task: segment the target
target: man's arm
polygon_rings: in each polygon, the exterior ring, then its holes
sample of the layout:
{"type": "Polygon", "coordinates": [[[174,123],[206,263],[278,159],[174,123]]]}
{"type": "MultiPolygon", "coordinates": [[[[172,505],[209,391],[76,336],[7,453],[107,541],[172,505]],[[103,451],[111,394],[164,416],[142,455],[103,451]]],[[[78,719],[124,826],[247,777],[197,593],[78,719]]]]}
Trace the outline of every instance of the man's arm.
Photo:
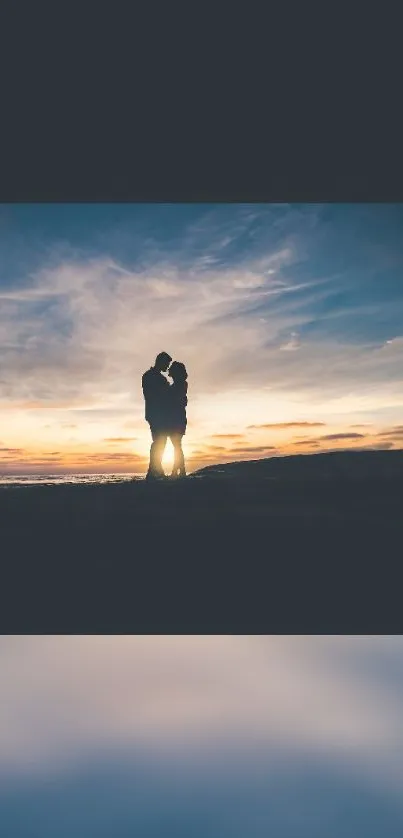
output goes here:
{"type": "Polygon", "coordinates": [[[148,389],[149,379],[148,372],[145,372],[142,376],[142,389],[144,397],[145,399],[148,395],[148,389]]]}
{"type": "Polygon", "coordinates": [[[152,370],[148,370],[142,377],[142,385],[146,408],[146,417],[147,421],[159,421],[165,417],[167,400],[169,396],[170,385],[167,379],[161,373],[156,373],[152,370]]]}
{"type": "Polygon", "coordinates": [[[159,385],[158,376],[153,374],[152,370],[148,370],[143,374],[142,379],[142,387],[144,396],[146,400],[155,400],[156,396],[158,399],[158,394],[160,389],[159,385]]]}

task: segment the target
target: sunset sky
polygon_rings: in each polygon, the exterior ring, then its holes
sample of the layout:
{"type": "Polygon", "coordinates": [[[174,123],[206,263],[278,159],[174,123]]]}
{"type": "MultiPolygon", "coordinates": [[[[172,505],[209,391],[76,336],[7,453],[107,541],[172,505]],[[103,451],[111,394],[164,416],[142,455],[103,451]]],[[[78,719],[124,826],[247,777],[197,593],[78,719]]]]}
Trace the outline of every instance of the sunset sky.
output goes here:
{"type": "Polygon", "coordinates": [[[12,838],[128,838],[135,835],[147,838],[247,838],[341,838],[400,838],[403,833],[403,637],[317,636],[50,636],[20,636],[0,636],[1,699],[0,704],[0,820],[3,835],[12,838]]]}
{"type": "Polygon", "coordinates": [[[189,424],[184,447],[190,469],[214,462],[344,448],[403,447],[403,205],[128,204],[0,205],[0,466],[2,473],[57,472],[144,472],[149,448],[149,430],[145,422],[140,377],[161,350],[186,363],[189,373],[189,424]]]}

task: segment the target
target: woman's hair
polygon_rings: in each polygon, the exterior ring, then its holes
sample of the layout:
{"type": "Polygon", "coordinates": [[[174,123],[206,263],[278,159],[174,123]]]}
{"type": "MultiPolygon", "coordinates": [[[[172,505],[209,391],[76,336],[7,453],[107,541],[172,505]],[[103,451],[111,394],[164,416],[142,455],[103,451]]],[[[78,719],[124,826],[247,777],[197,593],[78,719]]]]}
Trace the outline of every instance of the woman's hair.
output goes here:
{"type": "Polygon", "coordinates": [[[181,362],[173,361],[169,369],[168,373],[171,378],[176,382],[182,382],[186,381],[188,376],[187,371],[185,365],[181,362]]]}

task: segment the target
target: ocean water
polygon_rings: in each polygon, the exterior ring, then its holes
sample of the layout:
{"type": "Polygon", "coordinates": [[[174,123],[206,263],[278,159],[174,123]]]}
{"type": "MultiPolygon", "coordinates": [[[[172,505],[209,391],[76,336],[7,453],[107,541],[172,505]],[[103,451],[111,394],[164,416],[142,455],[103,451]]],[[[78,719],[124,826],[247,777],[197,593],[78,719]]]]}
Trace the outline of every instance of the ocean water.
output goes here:
{"type": "Polygon", "coordinates": [[[0,488],[18,487],[40,485],[92,484],[100,484],[122,482],[130,481],[134,479],[144,479],[144,473],[104,474],[100,474],[58,474],[0,475],[0,488]]]}

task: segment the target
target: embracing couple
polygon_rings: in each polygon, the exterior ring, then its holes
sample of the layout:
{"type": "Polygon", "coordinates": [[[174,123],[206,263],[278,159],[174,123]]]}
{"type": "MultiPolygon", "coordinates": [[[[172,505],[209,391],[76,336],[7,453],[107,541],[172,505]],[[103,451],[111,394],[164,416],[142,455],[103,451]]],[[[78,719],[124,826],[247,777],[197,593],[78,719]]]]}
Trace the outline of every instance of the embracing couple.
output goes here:
{"type": "Polygon", "coordinates": [[[186,431],[187,419],[186,415],[187,397],[187,373],[184,363],[172,360],[168,353],[162,352],[157,355],[154,366],[145,372],[142,377],[142,386],[145,402],[145,417],[150,426],[152,441],[150,452],[150,461],[147,476],[148,480],[165,478],[162,463],[162,459],[168,437],[172,440],[174,451],[174,460],[171,478],[186,476],[184,457],[182,446],[182,438],[186,431]],[[171,378],[172,384],[168,379],[166,373],[171,378]]]}

